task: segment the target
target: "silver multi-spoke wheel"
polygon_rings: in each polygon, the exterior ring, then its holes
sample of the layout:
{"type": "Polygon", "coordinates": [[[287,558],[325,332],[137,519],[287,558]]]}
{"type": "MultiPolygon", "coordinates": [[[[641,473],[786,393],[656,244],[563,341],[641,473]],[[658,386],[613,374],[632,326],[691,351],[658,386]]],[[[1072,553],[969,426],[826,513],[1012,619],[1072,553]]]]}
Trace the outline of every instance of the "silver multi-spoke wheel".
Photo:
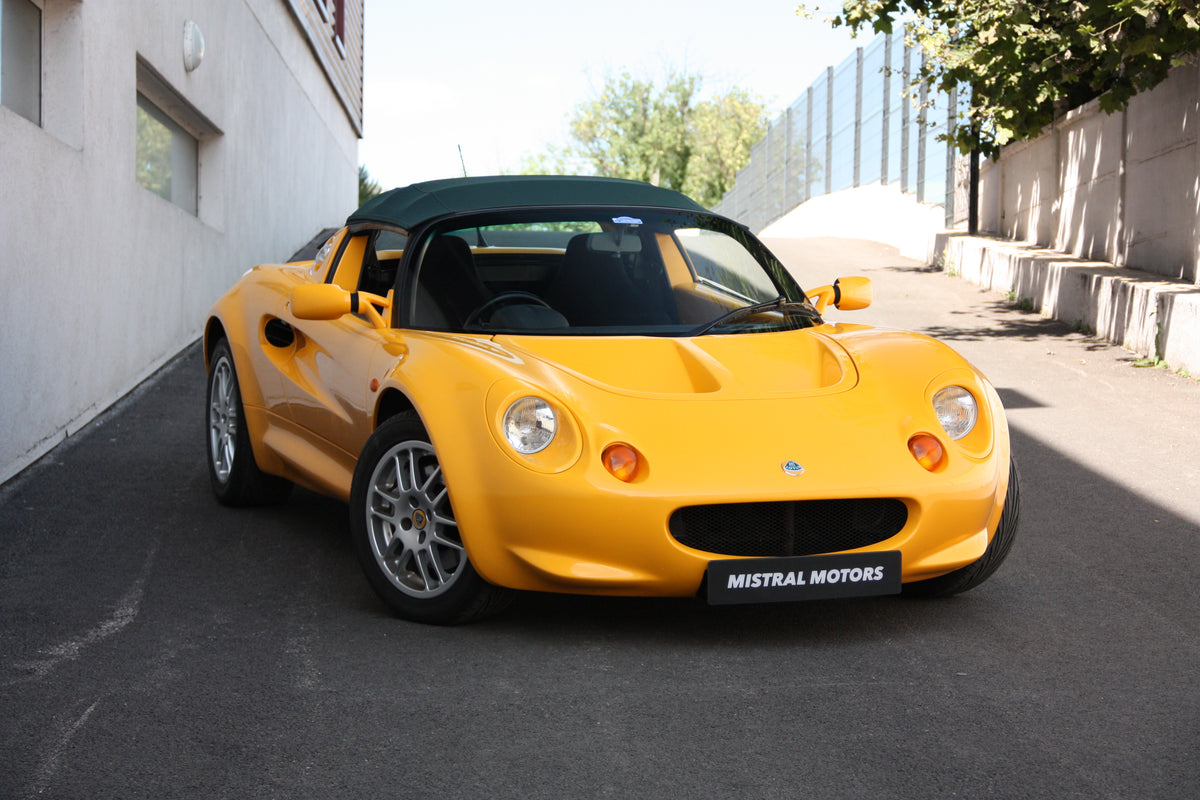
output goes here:
{"type": "Polygon", "coordinates": [[[367,528],[374,557],[387,579],[400,591],[417,598],[430,598],[441,594],[450,588],[463,572],[466,559],[439,462],[431,445],[422,441],[405,441],[391,447],[376,463],[368,485],[365,511],[367,528]]]}
{"type": "Polygon", "coordinates": [[[511,599],[511,593],[484,580],[471,562],[451,504],[447,480],[426,430],[415,412],[397,414],[383,421],[366,443],[355,470],[350,499],[352,537],[357,557],[371,586],[397,614],[411,620],[435,624],[461,624],[500,612],[511,599]]]}
{"type": "Polygon", "coordinates": [[[208,368],[206,420],[206,440],[211,487],[218,500],[225,505],[242,506],[283,502],[291,491],[291,483],[281,477],[263,472],[258,468],[249,435],[231,348],[227,340],[222,338],[213,342],[208,368]]]}
{"type": "Polygon", "coordinates": [[[228,358],[220,357],[213,365],[210,377],[211,385],[208,413],[209,454],[214,475],[219,482],[225,483],[229,480],[237,445],[238,394],[232,366],[228,358]]]}

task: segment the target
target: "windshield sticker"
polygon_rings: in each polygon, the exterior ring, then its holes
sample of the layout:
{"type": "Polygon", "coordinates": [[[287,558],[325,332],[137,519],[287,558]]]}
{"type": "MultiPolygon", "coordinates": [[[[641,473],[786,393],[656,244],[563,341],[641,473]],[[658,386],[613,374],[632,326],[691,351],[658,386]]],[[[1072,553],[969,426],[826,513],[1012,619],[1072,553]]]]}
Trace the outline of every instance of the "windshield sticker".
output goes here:
{"type": "Polygon", "coordinates": [[[613,224],[642,225],[643,223],[642,219],[626,216],[619,216],[612,219],[613,224]]]}

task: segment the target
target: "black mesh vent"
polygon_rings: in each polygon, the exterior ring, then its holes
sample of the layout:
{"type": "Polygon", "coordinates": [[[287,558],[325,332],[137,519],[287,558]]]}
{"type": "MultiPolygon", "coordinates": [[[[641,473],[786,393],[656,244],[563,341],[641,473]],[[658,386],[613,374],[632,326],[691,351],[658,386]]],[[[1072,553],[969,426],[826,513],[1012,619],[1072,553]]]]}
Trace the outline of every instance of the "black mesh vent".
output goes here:
{"type": "Polygon", "coordinates": [[[844,551],[879,543],[897,534],[907,522],[907,508],[900,500],[885,498],[869,498],[709,505],[680,508],[671,515],[669,526],[672,537],[686,546],[716,554],[735,556],[776,557],[823,554],[844,551]]]}

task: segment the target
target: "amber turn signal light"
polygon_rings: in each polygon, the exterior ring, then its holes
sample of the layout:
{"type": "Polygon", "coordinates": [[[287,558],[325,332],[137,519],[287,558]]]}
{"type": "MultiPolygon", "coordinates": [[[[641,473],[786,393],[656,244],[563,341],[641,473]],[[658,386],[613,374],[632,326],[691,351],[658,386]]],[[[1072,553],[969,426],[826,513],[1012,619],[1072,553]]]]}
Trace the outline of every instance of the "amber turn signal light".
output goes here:
{"type": "Polygon", "coordinates": [[[613,444],[604,449],[602,456],[602,460],[605,467],[613,476],[624,482],[631,482],[636,478],[640,468],[639,454],[630,446],[623,444],[613,444]]]}
{"type": "Polygon", "coordinates": [[[917,434],[909,439],[908,444],[909,449],[913,456],[922,467],[931,472],[937,469],[941,464],[944,458],[944,449],[936,438],[928,434],[917,434]]]}

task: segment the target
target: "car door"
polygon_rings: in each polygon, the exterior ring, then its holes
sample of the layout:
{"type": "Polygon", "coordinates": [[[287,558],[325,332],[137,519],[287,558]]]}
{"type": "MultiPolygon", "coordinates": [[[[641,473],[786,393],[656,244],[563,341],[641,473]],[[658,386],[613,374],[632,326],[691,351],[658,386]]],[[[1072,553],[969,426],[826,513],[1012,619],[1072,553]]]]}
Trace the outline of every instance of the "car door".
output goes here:
{"type": "MultiPolygon", "coordinates": [[[[324,454],[350,470],[371,431],[374,395],[371,389],[371,365],[383,345],[383,335],[364,314],[346,314],[334,320],[306,320],[298,318],[286,307],[281,314],[296,333],[296,343],[288,369],[282,370],[283,387],[294,423],[307,432],[310,443],[324,454]]],[[[374,255],[370,232],[349,236],[331,268],[329,280],[351,291],[357,290],[364,275],[364,262],[374,255]]]]}

